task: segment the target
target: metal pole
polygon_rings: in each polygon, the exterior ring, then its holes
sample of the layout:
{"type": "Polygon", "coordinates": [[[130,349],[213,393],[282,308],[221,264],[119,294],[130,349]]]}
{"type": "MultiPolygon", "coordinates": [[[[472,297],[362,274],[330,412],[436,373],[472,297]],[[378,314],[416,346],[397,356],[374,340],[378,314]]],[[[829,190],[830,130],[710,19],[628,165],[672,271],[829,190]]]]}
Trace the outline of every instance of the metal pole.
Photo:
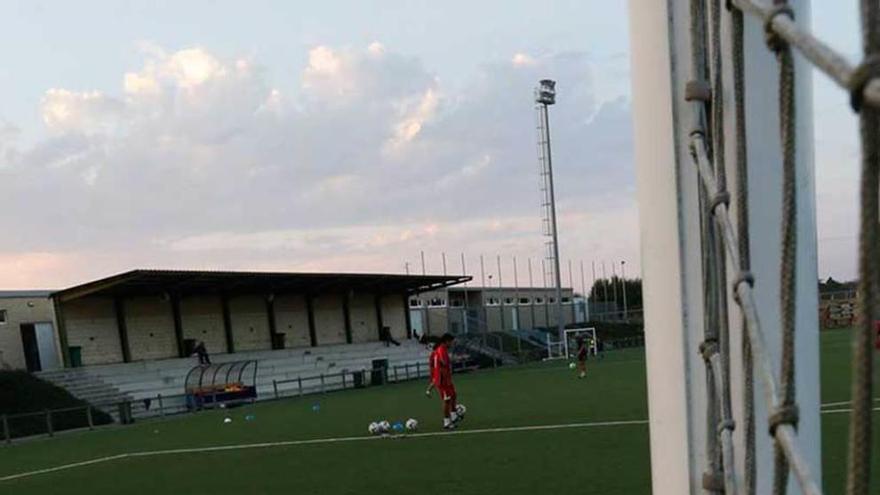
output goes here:
{"type": "Polygon", "coordinates": [[[481,331],[488,331],[488,311],[486,305],[486,299],[487,290],[486,286],[485,275],[484,258],[482,254],[480,256],[481,286],[481,303],[483,316],[481,326],[481,331]]]}
{"type": "Polygon", "coordinates": [[[91,405],[89,405],[85,407],[86,412],[87,422],[89,430],[92,430],[94,426],[93,418],[92,413],[92,409],[91,405]]]}
{"type": "Polygon", "coordinates": [[[615,319],[618,315],[618,309],[619,311],[618,302],[618,290],[619,280],[616,273],[616,263],[611,263],[612,275],[611,283],[612,285],[612,291],[614,303],[614,307],[615,319]]]}
{"type": "Polygon", "coordinates": [[[303,394],[302,377],[300,376],[297,377],[298,389],[298,395],[300,396],[304,395],[303,394]]]}
{"type": "Polygon", "coordinates": [[[443,252],[441,253],[442,259],[442,263],[443,275],[446,276],[447,274],[447,261],[446,254],[447,253],[443,252]]]}
{"type": "MultiPolygon", "coordinates": [[[[464,303],[463,307],[464,315],[464,333],[467,334],[469,333],[469,299],[468,290],[469,282],[466,281],[464,284],[464,303]]],[[[466,269],[465,258],[463,251],[461,254],[462,277],[467,275],[466,269]]]]}
{"type": "Polygon", "coordinates": [[[500,325],[500,329],[503,333],[505,330],[504,305],[504,297],[503,292],[501,259],[500,255],[496,255],[497,266],[498,272],[498,283],[499,305],[500,325]]]}
{"type": "Polygon", "coordinates": [[[160,417],[164,417],[165,416],[164,405],[162,394],[158,394],[158,400],[160,412],[160,417]]]}
{"type": "Polygon", "coordinates": [[[278,387],[277,384],[277,380],[273,379],[273,387],[275,399],[278,399],[279,397],[278,387]]]}
{"type": "Polygon", "coordinates": [[[530,306],[531,326],[533,330],[536,326],[535,320],[534,297],[534,286],[532,273],[532,269],[531,258],[527,258],[528,275],[529,279],[530,299],[530,306]]]}
{"type": "Polygon", "coordinates": [[[423,249],[420,253],[421,261],[422,275],[426,275],[426,271],[425,256],[423,249]]]}
{"type": "Polygon", "coordinates": [[[575,323],[576,318],[575,315],[574,292],[574,287],[572,271],[572,260],[569,258],[568,263],[569,285],[572,291],[572,297],[570,298],[571,316],[571,322],[575,323]]]}
{"type": "Polygon", "coordinates": [[[51,410],[46,409],[45,413],[45,417],[47,429],[48,436],[52,437],[54,434],[52,419],[52,415],[51,410]]]}
{"type": "Polygon", "coordinates": [[[584,320],[589,322],[589,299],[586,290],[585,283],[584,266],[583,259],[580,262],[580,269],[582,292],[582,296],[584,299],[584,320]]]}
{"type": "MultiPolygon", "coordinates": [[[[512,257],[513,263],[514,285],[514,301],[513,310],[515,318],[512,324],[512,330],[519,330],[520,324],[520,313],[519,308],[520,302],[518,280],[518,276],[517,261],[515,256],[512,257]]],[[[517,342],[517,353],[521,358],[522,352],[522,348],[520,335],[516,334],[517,342]]]]}
{"type": "Polygon", "coordinates": [[[625,273],[625,261],[621,260],[621,272],[623,288],[623,319],[626,320],[628,319],[627,296],[627,283],[625,273]]]}
{"type": "Polygon", "coordinates": [[[554,181],[552,169],[551,137],[548,106],[547,104],[542,104],[545,132],[546,151],[545,149],[548,175],[548,184],[550,200],[550,206],[553,246],[553,256],[556,290],[557,328],[560,340],[564,337],[564,326],[562,304],[562,289],[558,239],[557,217],[555,199],[554,181]]]}
{"type": "Polygon", "coordinates": [[[409,261],[405,262],[405,271],[406,275],[410,275],[409,261]]]}

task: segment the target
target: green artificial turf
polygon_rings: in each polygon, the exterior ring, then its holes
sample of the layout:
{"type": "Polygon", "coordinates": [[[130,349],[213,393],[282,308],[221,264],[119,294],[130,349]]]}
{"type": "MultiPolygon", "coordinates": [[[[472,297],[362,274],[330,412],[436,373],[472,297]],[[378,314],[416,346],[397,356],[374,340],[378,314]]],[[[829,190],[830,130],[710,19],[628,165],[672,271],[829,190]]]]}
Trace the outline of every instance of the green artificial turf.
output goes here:
{"type": "MultiPolygon", "coordinates": [[[[364,440],[126,458],[0,483],[0,493],[158,494],[163,493],[208,493],[387,494],[494,493],[515,494],[566,493],[627,494],[650,493],[650,466],[647,424],[617,425],[364,440]]],[[[262,403],[251,406],[141,422],[131,426],[68,434],[52,439],[29,441],[0,449],[0,476],[122,453],[329,438],[367,437],[366,428],[370,421],[419,419],[423,434],[440,430],[439,398],[424,398],[424,382],[410,382],[380,387],[262,403]]],[[[609,352],[605,361],[590,363],[588,379],[579,381],[563,362],[477,372],[456,377],[460,400],[469,407],[462,431],[528,426],[645,419],[647,415],[644,357],[640,348],[609,352]]],[[[822,374],[823,402],[846,400],[849,395],[849,331],[822,333],[822,374]]],[[[822,415],[824,478],[827,493],[843,493],[847,414],[822,415]]],[[[874,456],[875,473],[880,473],[880,456],[874,456]]]]}

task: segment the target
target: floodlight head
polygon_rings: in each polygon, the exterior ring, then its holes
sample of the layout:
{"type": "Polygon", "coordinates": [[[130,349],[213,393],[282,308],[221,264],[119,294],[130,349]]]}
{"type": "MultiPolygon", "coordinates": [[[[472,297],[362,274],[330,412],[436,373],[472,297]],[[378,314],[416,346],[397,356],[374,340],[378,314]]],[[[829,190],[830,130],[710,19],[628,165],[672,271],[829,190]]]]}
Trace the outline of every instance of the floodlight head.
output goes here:
{"type": "Polygon", "coordinates": [[[548,79],[542,79],[539,83],[536,93],[536,102],[541,104],[550,105],[555,104],[556,91],[555,88],[555,81],[548,79]]]}

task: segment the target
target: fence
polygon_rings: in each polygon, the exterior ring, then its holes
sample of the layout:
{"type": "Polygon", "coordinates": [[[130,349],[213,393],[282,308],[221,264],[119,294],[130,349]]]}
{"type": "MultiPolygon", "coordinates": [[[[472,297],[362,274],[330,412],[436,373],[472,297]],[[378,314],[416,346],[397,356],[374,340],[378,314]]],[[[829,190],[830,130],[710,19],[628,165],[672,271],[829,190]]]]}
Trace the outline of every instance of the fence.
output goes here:
{"type": "Polygon", "coordinates": [[[112,422],[111,417],[93,405],[77,406],[26,413],[6,414],[0,415],[0,433],[4,442],[8,444],[14,439],[41,435],[54,436],[58,432],[81,429],[87,429],[91,430],[98,426],[112,422]]]}

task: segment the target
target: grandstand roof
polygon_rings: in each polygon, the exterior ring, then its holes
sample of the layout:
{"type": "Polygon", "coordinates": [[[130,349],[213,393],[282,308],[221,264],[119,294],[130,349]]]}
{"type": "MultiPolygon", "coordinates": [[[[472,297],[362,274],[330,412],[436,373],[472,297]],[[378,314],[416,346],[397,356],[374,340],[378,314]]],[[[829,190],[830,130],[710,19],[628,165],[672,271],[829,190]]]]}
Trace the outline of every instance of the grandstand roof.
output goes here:
{"type": "Polygon", "coordinates": [[[93,295],[116,297],[173,293],[182,295],[212,293],[236,294],[271,293],[319,293],[357,291],[364,291],[380,293],[405,293],[412,294],[440,288],[472,280],[469,276],[414,275],[386,274],[256,272],[222,271],[157,270],[137,269],[54,292],[50,296],[60,301],[67,301],[93,295]]]}

